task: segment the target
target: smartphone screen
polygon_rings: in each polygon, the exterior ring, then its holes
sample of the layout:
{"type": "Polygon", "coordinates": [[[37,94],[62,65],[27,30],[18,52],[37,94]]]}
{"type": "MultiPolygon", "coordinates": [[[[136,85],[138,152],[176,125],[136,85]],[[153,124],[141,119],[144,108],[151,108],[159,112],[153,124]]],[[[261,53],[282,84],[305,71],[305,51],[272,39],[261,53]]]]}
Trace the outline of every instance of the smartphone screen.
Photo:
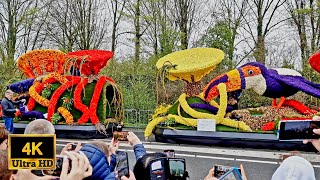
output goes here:
{"type": "Polygon", "coordinates": [[[240,173],[237,168],[235,168],[231,169],[231,170],[227,172],[218,179],[220,180],[242,180],[242,178],[240,174],[240,173]]]}
{"type": "Polygon", "coordinates": [[[171,149],[169,150],[164,150],[164,153],[168,156],[166,157],[174,158],[175,156],[175,151],[171,149]]]}
{"type": "MultiPolygon", "coordinates": [[[[42,170],[43,175],[59,176],[61,175],[62,168],[63,164],[63,160],[64,156],[58,155],[56,155],[56,166],[55,170],[42,170]]],[[[71,161],[69,158],[69,164],[68,173],[71,169],[71,161]]]]}
{"type": "Polygon", "coordinates": [[[182,178],[180,179],[184,178],[184,176],[186,169],[185,160],[183,159],[175,159],[177,158],[171,159],[169,157],[169,163],[170,175],[170,179],[177,179],[182,178]]]}
{"type": "Polygon", "coordinates": [[[315,134],[313,133],[313,129],[319,129],[320,127],[320,121],[314,121],[304,120],[302,121],[294,120],[292,121],[281,121],[279,127],[278,136],[279,140],[295,140],[314,139],[319,139],[320,137],[320,135],[315,134]]]}
{"type": "Polygon", "coordinates": [[[127,137],[128,133],[127,131],[120,131],[122,132],[115,131],[113,134],[114,139],[117,141],[128,141],[127,137]]]}
{"type": "Polygon", "coordinates": [[[118,172],[118,177],[121,178],[123,176],[129,177],[129,171],[128,156],[126,152],[122,151],[117,151],[116,154],[116,162],[117,160],[116,168],[118,172]]]}

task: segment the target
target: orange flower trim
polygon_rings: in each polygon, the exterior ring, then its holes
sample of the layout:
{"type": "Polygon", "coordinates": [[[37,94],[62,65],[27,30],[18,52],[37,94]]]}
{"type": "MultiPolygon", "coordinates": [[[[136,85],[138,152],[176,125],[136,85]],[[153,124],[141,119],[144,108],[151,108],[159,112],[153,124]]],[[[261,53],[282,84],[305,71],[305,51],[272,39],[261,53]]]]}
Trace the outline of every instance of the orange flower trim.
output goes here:
{"type": "Polygon", "coordinates": [[[26,53],[19,57],[17,62],[18,66],[19,69],[23,71],[26,76],[30,78],[34,78],[37,76],[45,74],[43,73],[52,72],[57,72],[61,74],[63,73],[63,69],[65,60],[65,56],[66,54],[58,50],[46,49],[44,50],[34,50],[26,53]]]}
{"type": "Polygon", "coordinates": [[[67,124],[72,124],[74,121],[72,114],[66,109],[63,107],[59,107],[57,110],[63,117],[66,121],[67,124]]]}
{"type": "Polygon", "coordinates": [[[81,102],[81,95],[84,88],[87,84],[88,82],[88,78],[84,78],[76,87],[74,93],[74,107],[81,111],[82,112],[82,116],[78,119],[78,124],[83,124],[89,121],[89,116],[90,112],[88,107],[81,102]]]}
{"type": "Polygon", "coordinates": [[[103,87],[105,83],[107,78],[104,76],[102,76],[98,81],[94,90],[90,104],[90,108],[89,112],[91,112],[90,114],[90,118],[93,125],[99,123],[99,118],[97,116],[96,111],[97,113],[97,108],[100,97],[101,92],[103,87]]]}
{"type": "Polygon", "coordinates": [[[45,85],[47,84],[51,84],[57,81],[61,83],[62,84],[68,82],[68,80],[64,77],[59,74],[53,73],[49,73],[42,81],[44,82],[42,83],[38,81],[35,81],[33,85],[29,88],[30,97],[31,97],[29,101],[27,106],[29,110],[33,110],[35,106],[35,102],[37,102],[43,106],[46,107],[50,106],[49,105],[49,100],[43,97],[39,94],[44,88],[45,85]]]}
{"type": "Polygon", "coordinates": [[[51,120],[51,118],[55,111],[55,109],[60,97],[65,91],[66,90],[71,87],[79,83],[81,79],[79,76],[74,76],[72,80],[73,81],[68,81],[68,82],[61,85],[53,94],[50,100],[50,102],[48,108],[48,116],[47,118],[50,122],[51,120]]]}
{"type": "MultiPolygon", "coordinates": [[[[31,97],[38,103],[45,107],[48,107],[49,105],[49,100],[41,96],[37,91],[37,90],[42,89],[43,89],[43,84],[39,82],[36,81],[29,89],[29,91],[30,97],[31,97]],[[36,88],[37,87],[39,88],[36,88]]],[[[28,109],[30,106],[30,110],[32,110],[33,109],[35,104],[31,102],[27,104],[29,105],[28,109]]]]}

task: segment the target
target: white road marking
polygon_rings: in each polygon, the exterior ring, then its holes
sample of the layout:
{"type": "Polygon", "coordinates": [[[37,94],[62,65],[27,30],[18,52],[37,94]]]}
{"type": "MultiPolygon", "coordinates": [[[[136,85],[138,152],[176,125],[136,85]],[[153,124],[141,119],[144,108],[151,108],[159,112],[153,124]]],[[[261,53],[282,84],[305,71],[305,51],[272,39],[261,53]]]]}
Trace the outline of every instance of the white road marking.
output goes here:
{"type": "Polygon", "coordinates": [[[196,155],[190,154],[185,154],[175,153],[176,156],[191,157],[196,157],[196,155]]]}
{"type": "Polygon", "coordinates": [[[236,159],[232,158],[228,158],[220,157],[208,156],[196,155],[197,158],[214,159],[225,160],[233,161],[236,159]]]}
{"type": "Polygon", "coordinates": [[[257,160],[243,159],[236,159],[238,158],[234,159],[237,161],[250,162],[258,163],[269,164],[279,164],[277,162],[267,161],[257,160]]]}

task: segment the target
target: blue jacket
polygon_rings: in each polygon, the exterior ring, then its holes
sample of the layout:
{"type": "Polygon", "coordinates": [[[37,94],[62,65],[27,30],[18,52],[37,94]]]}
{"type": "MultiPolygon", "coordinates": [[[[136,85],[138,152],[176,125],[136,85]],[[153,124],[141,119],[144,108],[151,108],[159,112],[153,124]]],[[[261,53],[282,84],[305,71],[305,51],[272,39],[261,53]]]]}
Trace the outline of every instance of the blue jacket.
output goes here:
{"type": "Polygon", "coordinates": [[[146,151],[143,145],[144,144],[138,144],[134,146],[133,149],[135,154],[136,160],[140,159],[142,156],[146,154],[146,151]]]}
{"type": "Polygon", "coordinates": [[[81,151],[87,156],[93,169],[92,176],[87,179],[98,180],[114,180],[115,178],[114,169],[116,165],[116,157],[115,155],[111,155],[111,157],[110,166],[107,159],[107,158],[103,152],[97,147],[91,144],[86,144],[79,150],[81,151]]]}

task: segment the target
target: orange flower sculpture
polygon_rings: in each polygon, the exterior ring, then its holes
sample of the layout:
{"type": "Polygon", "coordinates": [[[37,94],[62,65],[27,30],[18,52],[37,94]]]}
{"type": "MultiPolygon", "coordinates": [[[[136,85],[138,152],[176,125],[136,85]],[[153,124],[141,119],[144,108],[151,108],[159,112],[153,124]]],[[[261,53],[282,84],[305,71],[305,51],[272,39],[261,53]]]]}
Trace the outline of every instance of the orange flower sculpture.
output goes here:
{"type": "Polygon", "coordinates": [[[25,76],[29,78],[33,78],[46,74],[53,72],[60,74],[64,73],[65,68],[70,68],[70,65],[66,66],[65,67],[66,54],[61,51],[57,50],[48,49],[46,50],[34,50],[27,53],[18,58],[17,64],[19,69],[24,72],[25,76]]]}

